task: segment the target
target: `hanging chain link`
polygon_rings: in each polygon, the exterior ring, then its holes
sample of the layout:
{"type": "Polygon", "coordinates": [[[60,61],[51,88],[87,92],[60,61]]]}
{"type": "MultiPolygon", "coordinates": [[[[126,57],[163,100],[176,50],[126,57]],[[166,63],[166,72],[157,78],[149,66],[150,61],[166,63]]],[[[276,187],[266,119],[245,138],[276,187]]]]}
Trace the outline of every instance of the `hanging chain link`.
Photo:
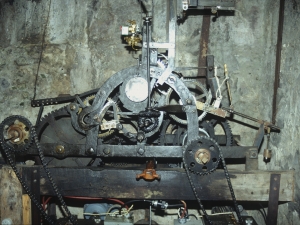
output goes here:
{"type": "MultiPolygon", "coordinates": [[[[185,157],[187,149],[187,147],[185,147],[183,151],[183,161],[186,173],[192,189],[198,203],[200,207],[200,210],[203,212],[204,216],[204,217],[209,224],[209,225],[213,225],[213,223],[210,219],[209,216],[206,211],[198,194],[196,188],[195,184],[193,184],[197,182],[194,182],[192,176],[197,177],[198,175],[194,173],[193,174],[189,171],[188,167],[189,168],[186,162],[185,157]]],[[[243,224],[243,220],[239,211],[237,202],[232,185],[229,174],[221,148],[219,146],[220,157],[223,167],[225,175],[231,195],[235,208],[236,213],[240,224],[243,224]]],[[[189,146],[194,140],[191,141],[190,140],[186,146],[189,146]]],[[[214,171],[209,171],[212,172],[214,171]]]]}

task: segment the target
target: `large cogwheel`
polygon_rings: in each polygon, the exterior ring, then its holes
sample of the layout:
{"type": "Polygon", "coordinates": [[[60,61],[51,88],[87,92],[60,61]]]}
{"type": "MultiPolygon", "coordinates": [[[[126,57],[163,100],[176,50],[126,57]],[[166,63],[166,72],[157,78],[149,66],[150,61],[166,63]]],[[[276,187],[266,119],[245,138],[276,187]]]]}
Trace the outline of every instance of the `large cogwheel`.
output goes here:
{"type": "Polygon", "coordinates": [[[199,138],[189,141],[185,148],[184,157],[184,158],[186,165],[190,171],[196,174],[203,175],[209,174],[210,173],[214,171],[217,167],[219,163],[220,159],[220,152],[221,150],[217,142],[213,139],[209,137],[203,136],[199,137],[199,138]]]}
{"type": "MultiPolygon", "coordinates": [[[[189,90],[193,95],[195,101],[200,101],[206,104],[210,104],[212,97],[210,90],[208,91],[204,85],[197,81],[188,79],[184,79],[183,82],[189,90]]],[[[174,105],[183,104],[180,100],[178,96],[173,90],[174,89],[170,88],[167,93],[166,98],[166,104],[169,105],[169,104],[174,105]]],[[[182,124],[187,125],[187,121],[185,117],[179,117],[178,115],[170,114],[170,117],[173,119],[177,122],[182,124]]],[[[198,121],[200,121],[206,116],[207,112],[203,111],[198,111],[198,121]]]]}
{"type": "Polygon", "coordinates": [[[24,117],[23,116],[13,115],[14,116],[7,117],[0,125],[0,142],[3,149],[8,149],[13,152],[22,152],[27,150],[30,146],[32,142],[31,133],[32,125],[30,121],[24,117]]]}

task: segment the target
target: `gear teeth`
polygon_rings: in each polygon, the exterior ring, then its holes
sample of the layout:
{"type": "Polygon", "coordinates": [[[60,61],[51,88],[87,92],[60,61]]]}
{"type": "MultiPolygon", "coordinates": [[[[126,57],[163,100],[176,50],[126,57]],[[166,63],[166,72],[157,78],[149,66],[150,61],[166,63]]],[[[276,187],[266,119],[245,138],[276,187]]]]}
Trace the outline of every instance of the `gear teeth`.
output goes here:
{"type": "Polygon", "coordinates": [[[12,115],[14,116],[10,116],[3,120],[1,124],[0,125],[0,141],[2,149],[7,149],[12,152],[18,153],[27,151],[31,146],[33,141],[32,140],[31,131],[33,127],[30,121],[26,118],[22,116],[16,115],[12,115]],[[15,121],[16,120],[18,120],[25,125],[25,126],[29,128],[28,133],[29,135],[28,142],[24,144],[20,145],[12,146],[13,145],[5,141],[4,136],[4,130],[6,125],[8,126],[12,125],[15,121]]]}

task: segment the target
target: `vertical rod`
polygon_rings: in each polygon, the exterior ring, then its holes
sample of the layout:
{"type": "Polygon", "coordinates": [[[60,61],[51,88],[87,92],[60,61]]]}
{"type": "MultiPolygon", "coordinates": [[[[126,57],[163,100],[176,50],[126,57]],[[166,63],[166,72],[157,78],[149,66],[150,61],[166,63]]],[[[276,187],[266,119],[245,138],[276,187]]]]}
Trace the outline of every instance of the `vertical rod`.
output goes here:
{"type": "Polygon", "coordinates": [[[153,224],[152,223],[152,213],[151,208],[152,208],[150,203],[149,210],[149,225],[153,224]]]}
{"type": "Polygon", "coordinates": [[[147,50],[147,74],[148,90],[148,103],[147,107],[150,108],[150,94],[151,90],[150,83],[150,45],[149,47],[150,41],[150,33],[149,29],[150,27],[149,25],[150,21],[150,17],[146,17],[145,20],[146,26],[146,30],[147,34],[146,32],[147,50]]]}
{"type": "Polygon", "coordinates": [[[281,58],[282,40],[283,30],[284,14],[284,10],[285,0],[280,0],[279,17],[278,29],[277,40],[276,60],[275,69],[274,91],[273,97],[272,112],[272,123],[274,124],[276,123],[277,107],[277,91],[279,87],[280,81],[280,74],[281,58]]]}

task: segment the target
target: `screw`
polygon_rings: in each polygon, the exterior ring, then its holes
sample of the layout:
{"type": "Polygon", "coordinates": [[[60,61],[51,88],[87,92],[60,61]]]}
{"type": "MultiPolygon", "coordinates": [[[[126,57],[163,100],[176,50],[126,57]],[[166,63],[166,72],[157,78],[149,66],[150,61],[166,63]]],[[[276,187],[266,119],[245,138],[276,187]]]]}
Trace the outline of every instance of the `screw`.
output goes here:
{"type": "Polygon", "coordinates": [[[120,124],[116,124],[118,125],[116,126],[118,130],[122,130],[123,128],[122,124],[118,123],[120,124]]]}
{"type": "Polygon", "coordinates": [[[87,150],[88,155],[89,154],[93,154],[95,151],[92,147],[88,149],[87,150]]]}
{"type": "Polygon", "coordinates": [[[137,140],[141,142],[143,140],[144,140],[145,137],[143,132],[138,132],[137,136],[137,140]]]}
{"type": "Polygon", "coordinates": [[[189,99],[186,99],[187,104],[191,104],[193,102],[189,99]]]}
{"type": "Polygon", "coordinates": [[[143,148],[139,148],[138,150],[138,154],[141,155],[143,155],[145,151],[143,148]]]}
{"type": "Polygon", "coordinates": [[[110,154],[110,149],[108,148],[104,148],[103,152],[107,155],[110,154]]]}
{"type": "Polygon", "coordinates": [[[71,103],[70,108],[73,112],[76,108],[76,105],[72,104],[71,103]]]}
{"type": "Polygon", "coordinates": [[[65,147],[61,145],[57,145],[55,149],[56,153],[61,154],[63,154],[65,150],[64,148],[65,147]]]}

